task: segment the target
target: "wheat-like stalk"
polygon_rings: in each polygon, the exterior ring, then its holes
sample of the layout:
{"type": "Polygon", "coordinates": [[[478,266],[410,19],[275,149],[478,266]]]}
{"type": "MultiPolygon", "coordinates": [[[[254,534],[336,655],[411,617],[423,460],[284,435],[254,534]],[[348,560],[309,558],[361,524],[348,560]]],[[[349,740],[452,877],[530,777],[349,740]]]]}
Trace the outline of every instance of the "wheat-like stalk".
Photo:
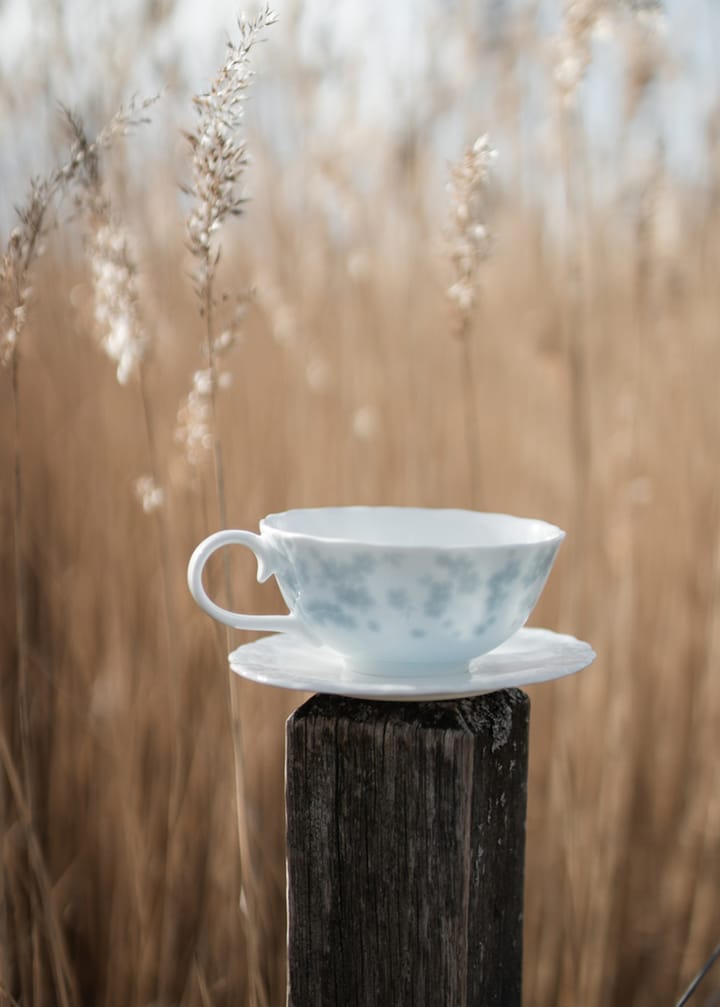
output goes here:
{"type": "MultiPolygon", "coordinates": [[[[92,281],[94,304],[95,335],[101,348],[116,367],[116,378],[123,386],[140,370],[149,350],[149,341],[142,322],[140,307],[139,274],[134,243],[128,230],[113,215],[110,202],[103,183],[99,148],[89,142],[81,119],[66,109],[67,123],[82,158],[78,179],[77,203],[88,223],[86,246],[92,281]]],[[[143,103],[144,109],[150,106],[156,99],[152,98],[143,103]]]]}
{"type": "Polygon", "coordinates": [[[18,223],[12,230],[0,260],[0,363],[10,368],[14,421],[14,524],[18,661],[24,782],[28,792],[28,801],[32,808],[32,801],[26,716],[27,702],[23,698],[26,688],[27,666],[27,603],[22,510],[23,501],[20,426],[20,349],[27,318],[29,301],[32,295],[31,272],[36,260],[44,249],[43,240],[56,199],[66,191],[85,164],[88,157],[92,157],[135,124],[146,106],[133,103],[126,109],[121,108],[93,141],[80,141],[75,137],[67,161],[44,178],[32,180],[26,201],[18,210],[18,223]]]}
{"type": "Polygon", "coordinates": [[[192,201],[186,229],[189,249],[194,259],[193,279],[200,312],[205,324],[204,366],[193,374],[191,387],[179,410],[176,436],[191,466],[197,466],[209,451],[213,451],[221,522],[226,525],[224,474],[221,443],[216,434],[216,391],[231,383],[230,372],[219,372],[218,361],[235,345],[244,307],[242,300],[237,301],[234,316],[220,334],[216,336],[216,314],[219,299],[215,287],[216,271],[219,258],[218,234],[229,218],[241,216],[247,197],[242,183],[247,160],[247,141],[243,131],[246,98],[254,75],[250,59],[252,48],[262,39],[262,32],[276,21],[276,14],[267,5],[254,19],[239,19],[239,41],[228,41],[226,61],[208,91],[193,98],[197,119],[195,129],[185,133],[191,152],[192,179],[182,188],[192,201]]]}
{"type": "Polygon", "coordinates": [[[578,92],[592,61],[592,42],[593,36],[601,24],[620,14],[630,14],[636,22],[655,31],[663,24],[664,8],[661,0],[565,0],[563,7],[563,28],[555,42],[556,49],[554,75],[556,86],[563,105],[570,107],[576,104],[578,92]]]}
{"type": "Polygon", "coordinates": [[[447,292],[456,312],[456,334],[462,350],[462,372],[465,419],[465,434],[472,503],[478,505],[481,487],[480,468],[479,424],[475,378],[473,323],[478,301],[480,268],[492,251],[492,239],[487,222],[487,191],[491,166],[496,154],[487,135],[483,135],[466,151],[462,159],[451,167],[448,186],[451,208],[448,235],[449,256],[453,271],[453,281],[447,292]]]}
{"type": "Polygon", "coordinates": [[[601,19],[609,10],[609,0],[565,0],[563,11],[563,29],[556,42],[555,82],[563,104],[570,106],[575,104],[579,87],[585,77],[592,60],[592,37],[601,19]]]}
{"type": "MultiPolygon", "coordinates": [[[[587,289],[592,272],[586,259],[590,240],[588,220],[590,193],[584,131],[578,100],[581,87],[591,62],[593,36],[601,23],[623,15],[641,23],[659,23],[662,15],[661,0],[565,0],[563,8],[563,29],[556,41],[556,58],[554,78],[559,105],[557,125],[559,133],[566,216],[564,237],[566,253],[565,270],[569,291],[563,323],[570,381],[570,424],[574,474],[576,487],[574,531],[583,534],[592,466],[591,393],[588,335],[589,318],[587,289]]],[[[574,570],[573,576],[568,577],[568,624],[575,624],[575,612],[579,604],[579,570],[574,570]]]]}
{"type": "MultiPolygon", "coordinates": [[[[25,551],[25,533],[20,415],[21,387],[21,347],[33,291],[31,281],[33,267],[44,249],[44,240],[58,199],[64,195],[84,165],[87,155],[94,155],[137,122],[143,107],[133,103],[126,109],[121,108],[94,140],[80,143],[75,138],[66,161],[45,177],[32,179],[26,201],[17,209],[18,222],[12,231],[0,258],[0,364],[10,369],[13,419],[13,523],[19,726],[23,799],[26,809],[25,824],[31,851],[40,849],[34,830],[36,815],[30,735],[29,706],[29,661],[27,573],[25,551]]],[[[31,860],[39,900],[45,914],[50,957],[55,968],[58,996],[63,1004],[76,1003],[77,997],[73,978],[68,969],[61,929],[57,922],[42,874],[34,856],[31,860]]],[[[0,785],[0,817],[5,818],[7,806],[4,780],[0,785]]],[[[0,940],[6,946],[5,900],[3,899],[0,940]]],[[[20,800],[19,776],[12,791],[16,806],[20,800]]]]}
{"type": "MultiPolygon", "coordinates": [[[[26,828],[33,850],[37,845],[34,835],[35,810],[29,708],[28,662],[29,658],[27,577],[25,549],[25,532],[20,417],[20,349],[27,318],[28,303],[31,296],[30,275],[35,259],[41,254],[45,222],[55,198],[72,177],[78,165],[75,154],[62,169],[45,179],[32,181],[27,201],[18,211],[19,224],[12,231],[0,262],[0,363],[10,368],[13,421],[13,523],[18,709],[22,780],[16,775],[14,788],[8,759],[0,776],[0,824],[3,835],[7,835],[8,796],[5,787],[5,779],[10,780],[15,804],[19,804],[24,789],[23,803],[27,810],[26,828]]],[[[59,945],[51,942],[51,961],[56,968],[57,992],[62,1004],[74,1002],[72,977],[65,969],[66,955],[59,927],[53,926],[53,933],[59,934],[59,945]]],[[[0,960],[3,983],[10,974],[5,955],[8,948],[7,902],[4,894],[4,869],[0,874],[0,960]]],[[[49,920],[53,920],[51,904],[46,905],[49,920]]],[[[7,747],[4,735],[0,730],[0,742],[7,747]]],[[[40,872],[36,871],[36,883],[40,886],[40,872]]]]}
{"type": "Polygon", "coordinates": [[[126,385],[133,374],[138,373],[148,351],[148,342],[140,316],[136,257],[129,232],[112,217],[108,203],[98,191],[92,211],[93,220],[88,243],[88,256],[91,268],[94,297],[95,332],[102,349],[116,366],[116,374],[119,384],[126,385]]]}
{"type": "MultiPolygon", "coordinates": [[[[197,118],[194,130],[185,133],[191,152],[192,179],[184,189],[192,204],[187,220],[188,246],[194,261],[193,281],[204,328],[204,367],[194,372],[191,390],[179,411],[176,437],[183,445],[189,462],[196,465],[206,451],[212,450],[217,501],[222,527],[228,527],[223,455],[217,416],[217,390],[230,381],[229,372],[219,373],[218,359],[234,346],[241,313],[236,313],[229,326],[217,335],[216,315],[220,299],[216,290],[216,272],[220,254],[219,233],[229,219],[241,215],[247,198],[242,181],[248,158],[244,124],[246,99],[254,74],[251,63],[251,51],[262,38],[264,30],[276,22],[276,14],[267,5],[253,18],[240,17],[238,41],[228,41],[226,60],[208,91],[193,98],[197,118]]],[[[236,808],[239,846],[249,918],[247,937],[249,981],[252,1007],[264,1007],[266,999],[260,968],[257,941],[258,913],[249,873],[249,839],[244,815],[245,791],[241,721],[231,675],[228,676],[228,697],[234,756],[236,808]]],[[[229,565],[226,553],[224,560],[225,593],[228,606],[233,607],[229,565]]],[[[229,647],[231,638],[228,630],[225,641],[229,647]]]]}
{"type": "MultiPolygon", "coordinates": [[[[83,153],[82,168],[78,173],[77,202],[87,222],[86,250],[91,272],[94,306],[95,335],[101,348],[115,366],[117,381],[125,386],[133,376],[137,377],[144,423],[150,473],[139,476],[134,482],[134,492],[146,513],[155,514],[163,580],[167,627],[169,665],[174,666],[174,641],[176,637],[172,602],[171,577],[166,531],[159,513],[165,498],[155,440],[151,402],[147,390],[146,370],[150,341],[144,326],[140,306],[139,270],[132,236],[114,215],[103,183],[99,148],[89,143],[81,119],[66,110],[66,117],[77,148],[83,153]]],[[[142,104],[144,110],[157,99],[152,98],[142,104]]]]}
{"type": "Polygon", "coordinates": [[[204,367],[194,372],[191,388],[179,411],[176,438],[184,448],[188,463],[196,466],[208,451],[213,451],[221,521],[226,524],[224,484],[221,444],[216,435],[216,391],[230,383],[229,372],[219,373],[218,362],[235,344],[244,306],[240,300],[233,318],[220,334],[216,335],[216,312],[219,300],[215,287],[216,271],[219,258],[218,234],[229,218],[241,216],[247,197],[242,183],[247,160],[247,140],[244,134],[245,101],[254,76],[250,58],[253,47],[261,40],[263,31],[277,20],[275,13],[267,6],[251,20],[242,16],[238,23],[240,36],[237,42],[228,41],[225,63],[208,91],[193,98],[197,119],[195,129],[185,134],[191,153],[192,179],[182,189],[192,200],[186,228],[189,249],[194,259],[193,279],[200,312],[205,328],[204,367]]]}
{"type": "MultiPolygon", "coordinates": [[[[182,802],[186,765],[185,748],[179,726],[178,702],[173,674],[178,666],[177,641],[178,636],[172,588],[173,581],[167,526],[164,516],[165,493],[160,476],[160,460],[157,452],[152,404],[147,386],[147,370],[150,341],[145,331],[140,308],[139,270],[131,236],[114,215],[103,182],[98,154],[88,154],[79,177],[80,189],[79,203],[88,222],[87,253],[90,261],[94,300],[95,334],[102,349],[116,367],[116,378],[121,385],[127,384],[132,376],[136,377],[141,403],[150,473],[138,477],[133,484],[134,492],[144,511],[154,516],[161,569],[167,640],[167,666],[166,689],[173,720],[177,749],[171,785],[167,794],[167,832],[172,842],[182,802]]],[[[160,926],[164,936],[173,920],[167,900],[163,907],[160,926]]],[[[164,995],[168,963],[162,952],[159,973],[160,995],[164,995]]],[[[86,143],[81,123],[69,116],[70,123],[80,144],[86,143]]],[[[170,898],[171,886],[166,876],[162,889],[165,900],[170,898]]],[[[163,861],[164,871],[169,869],[170,857],[166,856],[163,861]]],[[[163,935],[160,948],[166,947],[163,935]]]]}
{"type": "MultiPolygon", "coordinates": [[[[140,305],[139,271],[135,246],[131,232],[115,217],[103,183],[99,151],[90,145],[82,123],[78,117],[66,110],[67,121],[78,148],[83,151],[82,168],[78,175],[78,205],[87,223],[86,251],[91,273],[94,306],[95,336],[102,350],[115,366],[117,381],[125,386],[133,376],[138,378],[151,473],[139,476],[134,483],[135,494],[146,513],[157,513],[165,501],[165,494],[160,477],[151,406],[146,387],[146,367],[150,346],[150,339],[144,327],[140,305]]],[[[171,628],[168,635],[172,641],[174,634],[171,628]]],[[[149,99],[146,107],[157,99],[149,99]]],[[[169,598],[169,582],[165,594],[169,598]]]]}
{"type": "Polygon", "coordinates": [[[449,238],[449,253],[454,273],[454,281],[448,290],[448,296],[457,308],[461,335],[470,327],[472,310],[477,302],[477,288],[478,272],[481,265],[490,255],[492,248],[492,240],[487,223],[487,190],[491,166],[498,153],[490,144],[488,135],[483,135],[466,151],[461,161],[451,166],[450,180],[448,184],[451,206],[449,238]]]}
{"type": "MultiPolygon", "coordinates": [[[[132,102],[127,109],[121,108],[93,140],[81,137],[72,128],[73,140],[68,160],[46,177],[33,179],[25,203],[17,210],[18,222],[11,232],[0,260],[0,364],[12,367],[16,365],[22,334],[26,325],[28,302],[32,294],[30,279],[32,267],[44,248],[43,239],[56,198],[65,193],[89,158],[94,158],[116,138],[127,133],[130,128],[146,120],[143,113],[155,98],[141,103],[132,102]]],[[[71,125],[76,121],[73,115],[65,113],[71,125]]]]}

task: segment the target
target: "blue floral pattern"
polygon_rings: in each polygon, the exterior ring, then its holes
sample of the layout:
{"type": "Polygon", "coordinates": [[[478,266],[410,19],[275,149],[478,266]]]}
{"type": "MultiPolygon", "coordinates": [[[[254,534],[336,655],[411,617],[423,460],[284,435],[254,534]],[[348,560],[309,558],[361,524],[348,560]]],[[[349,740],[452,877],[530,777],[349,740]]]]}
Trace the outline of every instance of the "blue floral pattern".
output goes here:
{"type": "Polygon", "coordinates": [[[331,602],[311,602],[305,609],[314,621],[321,625],[334,624],[345,629],[354,629],[357,624],[355,620],[345,612],[342,606],[331,602]]]}
{"type": "Polygon", "coordinates": [[[414,654],[417,661],[425,660],[428,646],[467,651],[469,657],[495,646],[522,625],[538,598],[557,552],[558,542],[502,547],[492,550],[376,550],[340,543],[285,539],[277,543],[275,571],[284,598],[310,629],[317,625],[323,639],[341,651],[364,646],[380,653],[384,647],[414,654]]]}
{"type": "Polygon", "coordinates": [[[388,590],[386,594],[387,605],[401,612],[409,610],[410,605],[410,596],[406,588],[394,588],[388,590]]]}
{"type": "Polygon", "coordinates": [[[490,612],[494,612],[503,605],[508,598],[514,585],[522,571],[521,565],[517,559],[512,559],[490,577],[488,584],[489,590],[487,602],[487,607],[490,612]]]}
{"type": "Polygon", "coordinates": [[[430,578],[427,583],[427,595],[423,607],[423,613],[427,618],[434,619],[443,616],[447,611],[452,601],[453,593],[453,585],[451,581],[438,581],[430,578]]]}
{"type": "Polygon", "coordinates": [[[462,594],[472,594],[477,590],[483,580],[476,564],[469,557],[462,555],[441,554],[436,557],[435,563],[446,570],[453,578],[457,591],[462,594]]]}
{"type": "Polygon", "coordinates": [[[527,588],[533,588],[537,585],[543,585],[551,569],[555,556],[555,548],[542,551],[538,551],[533,560],[529,563],[525,574],[522,579],[522,585],[527,588]]]}

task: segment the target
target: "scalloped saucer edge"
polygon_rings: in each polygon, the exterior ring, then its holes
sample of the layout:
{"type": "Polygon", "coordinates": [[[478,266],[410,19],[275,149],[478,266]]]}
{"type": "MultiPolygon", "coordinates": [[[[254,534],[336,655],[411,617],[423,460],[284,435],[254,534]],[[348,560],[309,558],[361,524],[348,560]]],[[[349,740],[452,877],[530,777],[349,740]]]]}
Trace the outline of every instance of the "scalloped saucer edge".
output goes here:
{"type": "Polygon", "coordinates": [[[334,694],[363,699],[394,701],[436,701],[475,696],[511,687],[519,687],[562,678],[585,669],[594,661],[596,654],[590,645],[571,636],[540,628],[523,628],[494,650],[470,661],[466,674],[427,676],[415,678],[393,677],[390,668],[387,677],[359,674],[347,666],[342,656],[328,647],[314,647],[305,640],[289,633],[272,635],[239,647],[230,653],[228,660],[233,672],[256,683],[306,692],[334,694]]]}

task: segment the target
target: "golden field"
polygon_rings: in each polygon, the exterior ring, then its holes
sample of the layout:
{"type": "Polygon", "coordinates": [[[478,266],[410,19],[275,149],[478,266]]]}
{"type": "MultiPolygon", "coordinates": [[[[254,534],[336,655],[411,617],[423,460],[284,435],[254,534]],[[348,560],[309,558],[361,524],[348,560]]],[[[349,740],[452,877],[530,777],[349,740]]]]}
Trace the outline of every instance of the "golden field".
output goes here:
{"type": "MultiPolygon", "coordinates": [[[[387,152],[382,187],[366,192],[346,151],[293,175],[293,189],[270,144],[250,133],[252,203],[223,233],[216,289],[246,299],[238,344],[222,361],[233,383],[217,392],[217,435],[222,448],[228,525],[253,529],[262,515],[289,507],[352,503],[466,507],[538,516],[563,526],[569,535],[532,622],[589,639],[599,659],[580,676],[529,689],[532,702],[525,928],[525,1001],[528,1007],[648,1007],[675,1002],[720,934],[720,801],[717,739],[720,735],[720,649],[719,174],[712,144],[697,155],[708,163],[707,185],[684,186],[659,158],[630,197],[595,198],[588,184],[589,140],[572,128],[572,151],[541,167],[570,208],[562,228],[517,171],[492,184],[487,209],[494,251],[478,272],[480,294],[463,344],[446,291],[450,283],[439,156],[418,134],[387,152]],[[347,223],[342,227],[315,194],[318,178],[347,223]],[[680,223],[669,239],[662,222],[669,206],[680,223]]],[[[138,181],[131,136],[101,159],[114,214],[137,236],[138,309],[151,346],[141,372],[122,386],[97,344],[87,221],[69,198],[36,263],[16,368],[0,370],[0,664],[0,835],[2,842],[0,1004],[279,1005],[285,1001],[283,721],[303,697],[227,679],[227,639],[191,602],[183,573],[194,544],[221,525],[211,451],[190,465],[175,437],[178,409],[202,360],[204,324],[193,292],[174,165],[152,162],[138,181]],[[163,505],[146,514],[132,488],[155,464],[163,505]],[[20,566],[27,623],[18,631],[16,615],[20,566]],[[17,632],[25,635],[26,659],[21,672],[17,632]]],[[[256,586],[252,556],[233,554],[234,604],[250,610],[282,610],[274,586],[256,586]]],[[[709,977],[696,1003],[712,1003],[709,977]]]]}

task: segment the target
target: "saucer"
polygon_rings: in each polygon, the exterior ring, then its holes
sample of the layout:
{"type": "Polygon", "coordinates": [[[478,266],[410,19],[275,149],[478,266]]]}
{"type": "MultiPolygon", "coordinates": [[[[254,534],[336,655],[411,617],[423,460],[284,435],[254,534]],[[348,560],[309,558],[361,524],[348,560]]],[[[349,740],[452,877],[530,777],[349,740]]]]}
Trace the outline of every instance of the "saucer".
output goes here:
{"type": "Polygon", "coordinates": [[[231,671],[257,683],[306,692],[326,693],[373,700],[408,701],[439,701],[465,697],[562,678],[582,670],[591,664],[597,656],[589,644],[570,636],[539,628],[523,628],[494,650],[470,661],[466,673],[445,676],[440,673],[415,679],[393,675],[389,664],[387,677],[362,675],[347,666],[342,656],[331,648],[314,646],[304,639],[290,634],[277,634],[237,648],[229,656],[231,671]]]}

